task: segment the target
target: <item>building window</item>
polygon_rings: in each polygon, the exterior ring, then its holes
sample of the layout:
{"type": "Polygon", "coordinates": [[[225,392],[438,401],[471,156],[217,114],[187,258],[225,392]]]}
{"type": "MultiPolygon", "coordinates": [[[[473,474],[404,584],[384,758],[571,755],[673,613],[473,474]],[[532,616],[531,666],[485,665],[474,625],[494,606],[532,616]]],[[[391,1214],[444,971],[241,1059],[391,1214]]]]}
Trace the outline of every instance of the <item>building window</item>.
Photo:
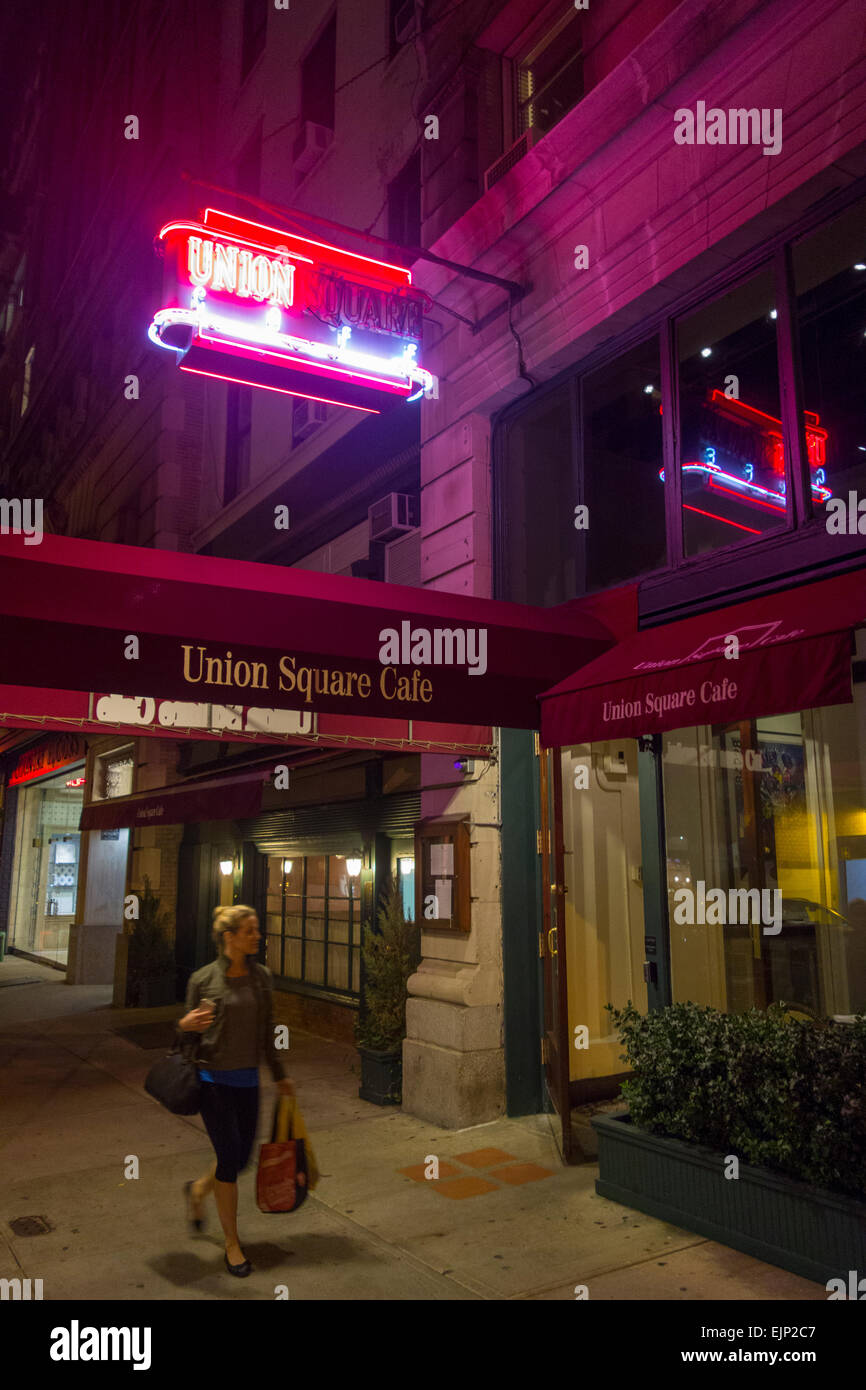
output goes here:
{"type": "Polygon", "coordinates": [[[336,855],[268,856],[266,923],[266,965],[278,976],[357,1000],[360,990],[361,919],[360,912],[360,876],[347,872],[352,859],[336,855]]]}
{"type": "Polygon", "coordinates": [[[397,245],[412,248],[421,246],[421,156],[419,151],[412,156],[397,177],[388,184],[388,239],[397,245]]]}
{"type": "Polygon", "coordinates": [[[786,472],[781,421],[774,279],[769,267],[679,322],[677,328],[684,555],[692,556],[758,536],[787,524],[786,472]]]}
{"type": "Polygon", "coordinates": [[[516,134],[521,136],[530,126],[543,134],[549,131],[584,96],[584,80],[580,14],[570,7],[558,22],[517,66],[517,111],[516,134]]]}
{"type": "MultiPolygon", "coordinates": [[[[806,421],[806,439],[812,482],[824,482],[834,496],[848,502],[849,490],[866,495],[866,404],[863,387],[864,359],[866,355],[866,201],[859,202],[840,217],[796,245],[792,251],[801,359],[802,403],[806,421]]],[[[818,514],[822,509],[820,499],[815,499],[818,514]]]]}
{"type": "Polygon", "coordinates": [[[523,409],[506,428],[497,476],[500,559],[499,598],[548,607],[574,597],[578,592],[576,533],[573,524],[577,493],[576,457],[572,411],[573,385],[569,381],[549,391],[523,409]]]}
{"type": "Polygon", "coordinates": [[[262,134],[262,125],[261,120],[255,131],[244,147],[235,164],[235,185],[238,191],[257,196],[261,190],[262,134]]]}
{"type": "Polygon", "coordinates": [[[577,594],[621,583],[666,566],[666,530],[662,459],[662,433],[659,344],[655,337],[584,377],[581,386],[582,494],[579,500],[587,509],[582,529],[573,528],[578,557],[577,594]]]}
{"type": "Polygon", "coordinates": [[[389,44],[389,60],[393,59],[396,55],[415,33],[415,0],[388,0],[389,44]]]}
{"type": "Polygon", "coordinates": [[[663,735],[663,764],[673,995],[733,1013],[780,1002],[807,1015],[852,1015],[866,1008],[866,687],[856,684],[854,704],[739,723],[722,729],[703,727],[663,735]],[[674,895],[682,887],[693,891],[699,904],[702,883],[705,903],[711,889],[723,890],[725,911],[697,913],[691,926],[674,895]],[[753,894],[747,912],[743,898],[740,889],[753,894]]]}
{"type": "Polygon", "coordinates": [[[25,357],[20,409],[20,413],[22,417],[28,409],[30,398],[32,382],[32,370],[35,353],[35,345],[31,345],[25,357]]]}
{"type": "Polygon", "coordinates": [[[243,0],[241,58],[241,82],[245,79],[265,47],[266,39],[268,11],[270,0],[243,0]]]}
{"type": "Polygon", "coordinates": [[[250,453],[252,410],[252,387],[233,383],[227,387],[227,416],[223,499],[225,506],[248,486],[250,475],[250,453]]]}
{"type": "Polygon", "coordinates": [[[499,597],[548,607],[592,590],[627,581],[666,565],[666,537],[660,405],[660,367],[658,338],[653,338],[579,380],[562,383],[528,405],[506,428],[497,473],[500,556],[499,597]]]}
{"type": "Polygon", "coordinates": [[[301,65],[301,123],[310,122],[334,131],[335,126],[336,33],[336,13],[331,19],[301,65]]]}

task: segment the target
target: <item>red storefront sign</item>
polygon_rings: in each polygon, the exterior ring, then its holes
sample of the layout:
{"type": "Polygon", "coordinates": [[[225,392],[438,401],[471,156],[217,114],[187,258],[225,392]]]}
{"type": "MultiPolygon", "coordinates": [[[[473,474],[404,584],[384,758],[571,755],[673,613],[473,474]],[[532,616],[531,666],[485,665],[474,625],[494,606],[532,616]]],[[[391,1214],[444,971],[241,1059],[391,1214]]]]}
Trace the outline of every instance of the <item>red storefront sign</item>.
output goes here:
{"type": "Polygon", "coordinates": [[[412,288],[412,271],[207,207],[200,222],[180,220],[167,223],[158,235],[175,282],[166,303],[155,315],[148,331],[153,344],[177,352],[180,369],[376,413],[434,390],[434,378],[417,363],[426,297],[412,288]]]}
{"type": "Polygon", "coordinates": [[[85,755],[85,743],[78,735],[63,733],[59,733],[21,754],[9,779],[9,785],[17,785],[44,776],[69,764],[81,760],[85,755]]]}

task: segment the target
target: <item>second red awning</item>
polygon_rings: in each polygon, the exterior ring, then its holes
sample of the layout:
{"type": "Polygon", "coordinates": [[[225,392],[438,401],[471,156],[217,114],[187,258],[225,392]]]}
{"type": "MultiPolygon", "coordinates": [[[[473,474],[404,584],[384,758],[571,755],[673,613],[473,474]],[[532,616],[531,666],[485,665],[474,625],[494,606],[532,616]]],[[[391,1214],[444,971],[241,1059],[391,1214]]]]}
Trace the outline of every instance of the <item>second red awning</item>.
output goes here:
{"type": "Polygon", "coordinates": [[[542,694],[541,738],[547,747],[653,734],[696,725],[719,724],[850,702],[853,629],[866,623],[866,571],[862,570],[804,585],[636,633],[542,694]]]}

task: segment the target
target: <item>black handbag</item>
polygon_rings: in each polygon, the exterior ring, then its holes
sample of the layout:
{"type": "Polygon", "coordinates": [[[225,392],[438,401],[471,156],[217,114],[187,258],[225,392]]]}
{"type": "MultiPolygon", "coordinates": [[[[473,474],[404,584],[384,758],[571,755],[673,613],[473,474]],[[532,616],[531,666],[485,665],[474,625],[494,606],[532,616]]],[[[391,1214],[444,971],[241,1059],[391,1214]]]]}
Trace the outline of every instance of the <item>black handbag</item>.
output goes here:
{"type": "Polygon", "coordinates": [[[176,1041],[170,1052],[151,1067],[145,1079],[144,1090],[173,1114],[188,1115],[200,1113],[201,1084],[197,1067],[180,1041],[176,1041]]]}

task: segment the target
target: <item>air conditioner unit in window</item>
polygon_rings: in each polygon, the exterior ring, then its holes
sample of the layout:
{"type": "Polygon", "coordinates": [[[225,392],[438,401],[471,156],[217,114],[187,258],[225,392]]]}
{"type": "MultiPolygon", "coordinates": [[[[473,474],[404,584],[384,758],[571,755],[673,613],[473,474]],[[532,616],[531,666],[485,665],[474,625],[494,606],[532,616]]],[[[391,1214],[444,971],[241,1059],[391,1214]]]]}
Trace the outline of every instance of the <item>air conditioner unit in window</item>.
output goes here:
{"type": "Polygon", "coordinates": [[[309,399],[299,398],[293,403],[292,416],[292,441],[294,446],[305,440],[317,431],[327,420],[327,406],[322,402],[309,399]]]}
{"type": "Polygon", "coordinates": [[[414,38],[417,32],[417,14],[414,0],[408,0],[397,12],[394,19],[395,37],[399,44],[404,44],[414,38]]]}
{"type": "Polygon", "coordinates": [[[534,145],[541,137],[541,132],[535,127],[529,127],[509,149],[488,167],[484,174],[484,188],[486,192],[514,166],[534,145]]]}
{"type": "Polygon", "coordinates": [[[294,144],[293,159],[295,170],[300,174],[305,174],[311,169],[329,147],[333,140],[334,131],[328,127],[307,120],[302,126],[294,144]]]}
{"type": "Polygon", "coordinates": [[[393,540],[413,529],[411,514],[411,499],[408,494],[390,493],[373,504],[368,510],[371,543],[393,540]]]}

